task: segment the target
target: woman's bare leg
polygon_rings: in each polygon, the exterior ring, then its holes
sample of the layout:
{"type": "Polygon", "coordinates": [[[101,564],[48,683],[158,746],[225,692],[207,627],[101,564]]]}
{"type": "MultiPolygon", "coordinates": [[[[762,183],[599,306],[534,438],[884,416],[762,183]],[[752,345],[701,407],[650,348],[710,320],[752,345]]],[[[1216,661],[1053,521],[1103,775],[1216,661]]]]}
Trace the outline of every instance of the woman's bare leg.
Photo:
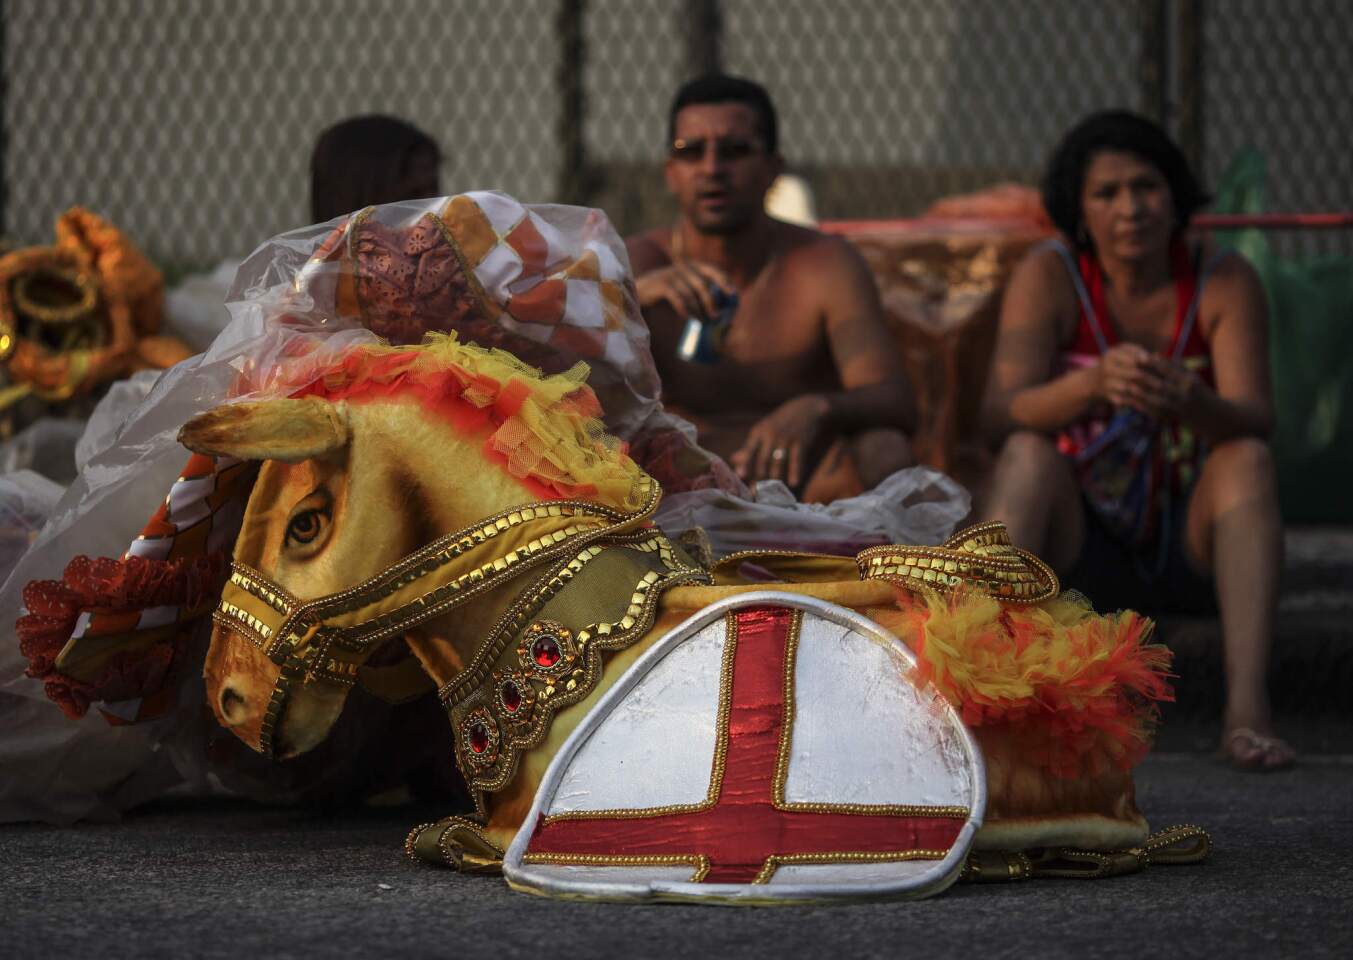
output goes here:
{"type": "Polygon", "coordinates": [[[1282,562],[1283,536],[1277,497],[1276,470],[1267,444],[1255,439],[1238,439],[1219,445],[1207,457],[1189,505],[1186,532],[1186,548],[1190,562],[1214,575],[1223,631],[1227,695],[1223,747],[1238,764],[1263,768],[1287,765],[1292,753],[1284,744],[1269,746],[1245,736],[1231,737],[1237,730],[1250,730],[1264,739],[1273,733],[1267,686],[1269,656],[1282,562]]]}
{"type": "Polygon", "coordinates": [[[997,460],[982,515],[985,519],[1003,521],[1014,543],[1037,554],[1056,570],[1065,571],[1077,560],[1084,538],[1084,522],[1077,483],[1070,465],[1058,451],[1052,439],[1044,435],[1020,430],[1008,437],[997,460]]]}

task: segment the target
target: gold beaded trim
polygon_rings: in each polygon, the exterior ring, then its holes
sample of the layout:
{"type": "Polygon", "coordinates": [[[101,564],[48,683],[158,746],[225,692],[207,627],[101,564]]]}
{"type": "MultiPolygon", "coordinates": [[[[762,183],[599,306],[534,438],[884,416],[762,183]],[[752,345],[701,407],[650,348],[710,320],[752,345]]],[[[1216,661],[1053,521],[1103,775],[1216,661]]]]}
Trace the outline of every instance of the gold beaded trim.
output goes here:
{"type": "Polygon", "coordinates": [[[301,641],[313,624],[369,606],[426,577],[479,546],[524,523],[575,518],[578,522],[545,534],[503,556],[494,558],[388,613],[348,627],[331,630],[331,642],[356,650],[436,616],[472,595],[495,585],[522,563],[540,562],[568,548],[570,540],[581,535],[603,536],[608,530],[642,521],[657,506],[658,488],[651,480],[643,478],[646,506],[633,514],[585,501],[544,502],[508,510],[464,529],[434,540],[379,574],[351,588],[315,600],[299,602],[261,573],[241,563],[233,563],[230,584],[250,594],[284,615],[282,623],[271,632],[272,641],[266,651],[277,663],[285,658],[285,648],[301,641]]]}
{"type": "MultiPolygon", "coordinates": [[[[501,655],[510,638],[522,629],[544,602],[564,587],[587,561],[580,556],[560,570],[546,576],[520,595],[488,632],[488,639],[481,644],[462,671],[445,683],[438,694],[449,708],[464,700],[481,684],[501,655]]],[[[643,553],[656,553],[665,570],[689,572],[701,582],[709,582],[703,570],[688,565],[677,557],[666,537],[655,531],[642,531],[608,538],[607,546],[620,546],[643,553]]],[[[579,632],[577,643],[581,648],[591,637],[591,627],[579,632]]],[[[599,548],[588,555],[587,560],[601,552],[599,548]]],[[[608,623],[604,628],[608,632],[615,627],[608,623]]],[[[635,614],[632,608],[626,615],[635,614]]]]}
{"type": "Polygon", "coordinates": [[[406,836],[403,846],[403,851],[407,859],[416,861],[420,859],[415,852],[415,845],[418,838],[424,831],[430,829],[436,825],[432,822],[425,822],[417,825],[410,830],[406,836]]]}
{"type": "Polygon", "coordinates": [[[802,854],[772,855],[768,857],[752,882],[756,884],[767,884],[780,865],[851,863],[886,863],[925,860],[932,861],[942,860],[948,854],[947,850],[918,849],[908,851],[871,853],[865,852],[834,852],[802,854]]]}
{"type": "Polygon", "coordinates": [[[1195,825],[1185,824],[1166,828],[1153,834],[1139,847],[1108,851],[1063,847],[1045,848],[1027,851],[972,851],[967,856],[959,879],[966,882],[988,883],[1044,877],[1097,879],[1139,872],[1155,864],[1195,864],[1206,860],[1211,851],[1211,839],[1207,831],[1195,825]]]}
{"type": "Polygon", "coordinates": [[[478,868],[470,872],[497,872],[503,858],[503,851],[493,843],[478,825],[459,817],[452,817],[438,840],[438,849],[447,865],[466,871],[472,866],[478,868]],[[457,843],[457,833],[468,833],[487,847],[477,855],[468,850],[463,843],[457,843]],[[467,863],[467,861],[479,861],[476,863],[467,863]],[[453,848],[459,846],[459,850],[453,848]]]}
{"type": "Polygon", "coordinates": [[[527,853],[522,857],[523,863],[571,866],[645,866],[690,865],[694,870],[687,882],[700,883],[711,869],[708,857],[701,855],[617,855],[595,854],[537,854],[527,853]]]}
{"type": "Polygon", "coordinates": [[[1212,848],[1211,835],[1204,829],[1194,824],[1182,824],[1165,828],[1149,836],[1140,849],[1147,864],[1190,864],[1204,861],[1210,856],[1212,848]]]}
{"type": "Polygon", "coordinates": [[[1013,546],[1002,522],[989,522],[968,528],[952,537],[939,547],[880,546],[863,551],[856,558],[863,579],[883,580],[910,590],[947,594],[961,587],[974,588],[1003,602],[1019,604],[1035,604],[1056,597],[1060,588],[1056,573],[1035,555],[1013,546]]]}
{"type": "Polygon", "coordinates": [[[405,855],[411,860],[437,862],[418,853],[418,842],[428,831],[439,830],[435,844],[438,859],[444,864],[465,872],[478,873],[497,873],[500,869],[503,852],[487,835],[480,825],[463,817],[454,816],[438,821],[419,824],[407,834],[403,847],[405,855]]]}
{"type": "MultiPolygon", "coordinates": [[[[496,718],[503,738],[496,765],[465,764],[462,768],[470,771],[469,786],[480,794],[502,789],[515,774],[521,754],[543,743],[554,714],[586,697],[597,685],[603,672],[602,652],[623,648],[646,634],[655,617],[657,603],[664,589],[679,583],[707,582],[706,572],[682,562],[663,535],[645,531],[586,548],[570,561],[546,573],[506,611],[464,670],[441,689],[440,694],[458,730],[469,712],[485,709],[496,718]],[[645,571],[636,583],[624,613],[617,621],[593,623],[571,635],[559,624],[552,621],[526,622],[605,549],[622,549],[647,556],[662,569],[645,571]],[[491,669],[506,654],[524,666],[519,674],[526,682],[531,701],[530,716],[521,716],[525,711],[507,717],[499,696],[500,679],[508,671],[491,669]],[[547,633],[560,639],[563,669],[534,669],[526,655],[532,638],[547,633]],[[507,654],[509,639],[520,636],[519,643],[507,654]]],[[[470,760],[463,754],[464,745],[458,742],[462,760],[470,760]]]]}

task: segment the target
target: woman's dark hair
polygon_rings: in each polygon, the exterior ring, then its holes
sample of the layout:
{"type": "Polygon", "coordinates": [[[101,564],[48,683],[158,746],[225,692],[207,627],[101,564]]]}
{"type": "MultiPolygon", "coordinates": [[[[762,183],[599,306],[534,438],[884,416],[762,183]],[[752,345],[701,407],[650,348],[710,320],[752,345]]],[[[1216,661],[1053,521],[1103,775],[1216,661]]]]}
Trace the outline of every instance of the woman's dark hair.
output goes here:
{"type": "Polygon", "coordinates": [[[323,222],[371,205],[417,198],[408,195],[408,180],[414,160],[421,154],[430,157],[434,164],[440,163],[441,155],[438,145],[431,137],[404,121],[385,115],[365,115],[344,120],[323,131],[316,142],[311,158],[311,222],[323,222]]]}
{"type": "Polygon", "coordinates": [[[1185,227],[1193,214],[1212,199],[1202,189],[1182,151],[1158,125],[1144,117],[1126,110],[1109,110],[1095,113],[1084,119],[1067,133],[1052,154],[1043,182],[1043,199],[1045,207],[1054,224],[1078,246],[1084,246],[1081,201],[1086,172],[1095,154],[1107,150],[1133,154],[1158,169],[1171,190],[1176,219],[1176,230],[1185,227]]]}
{"type": "Polygon", "coordinates": [[[766,152],[773,155],[778,149],[778,125],[776,113],[768,92],[762,85],[744,78],[717,73],[703,76],[687,82],[677,92],[669,112],[669,144],[675,140],[676,116],[686,106],[717,103],[740,103],[752,109],[757,116],[766,152]]]}

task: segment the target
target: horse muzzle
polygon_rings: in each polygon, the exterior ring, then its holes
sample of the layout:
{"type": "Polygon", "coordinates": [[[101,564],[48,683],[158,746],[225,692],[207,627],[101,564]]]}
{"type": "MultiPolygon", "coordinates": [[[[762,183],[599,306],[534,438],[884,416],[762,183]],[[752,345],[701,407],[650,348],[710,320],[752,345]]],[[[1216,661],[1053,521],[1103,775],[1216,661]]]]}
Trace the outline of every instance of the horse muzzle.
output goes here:
{"type": "Polygon", "coordinates": [[[217,624],[213,630],[211,642],[204,666],[204,676],[207,698],[219,723],[257,752],[268,752],[264,740],[264,729],[273,692],[281,676],[281,670],[255,645],[227,628],[217,624]]]}

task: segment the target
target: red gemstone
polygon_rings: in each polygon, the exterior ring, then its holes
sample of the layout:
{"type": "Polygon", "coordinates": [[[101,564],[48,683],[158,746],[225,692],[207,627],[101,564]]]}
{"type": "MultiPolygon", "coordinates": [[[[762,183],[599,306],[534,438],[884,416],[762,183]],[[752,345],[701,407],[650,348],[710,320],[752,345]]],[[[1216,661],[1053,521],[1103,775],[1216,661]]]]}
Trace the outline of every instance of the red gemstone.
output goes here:
{"type": "Polygon", "coordinates": [[[536,664],[543,668],[551,668],[559,662],[562,655],[559,645],[553,636],[543,635],[535,640],[531,647],[531,654],[536,664]]]}
{"type": "Polygon", "coordinates": [[[522,702],[522,694],[516,683],[510,680],[503,682],[500,691],[501,702],[508,713],[514,714],[520,709],[522,702]]]}
{"type": "Polygon", "coordinates": [[[489,732],[485,724],[481,721],[477,721],[469,727],[469,744],[471,751],[477,754],[482,754],[488,749],[490,742],[489,732]]]}

